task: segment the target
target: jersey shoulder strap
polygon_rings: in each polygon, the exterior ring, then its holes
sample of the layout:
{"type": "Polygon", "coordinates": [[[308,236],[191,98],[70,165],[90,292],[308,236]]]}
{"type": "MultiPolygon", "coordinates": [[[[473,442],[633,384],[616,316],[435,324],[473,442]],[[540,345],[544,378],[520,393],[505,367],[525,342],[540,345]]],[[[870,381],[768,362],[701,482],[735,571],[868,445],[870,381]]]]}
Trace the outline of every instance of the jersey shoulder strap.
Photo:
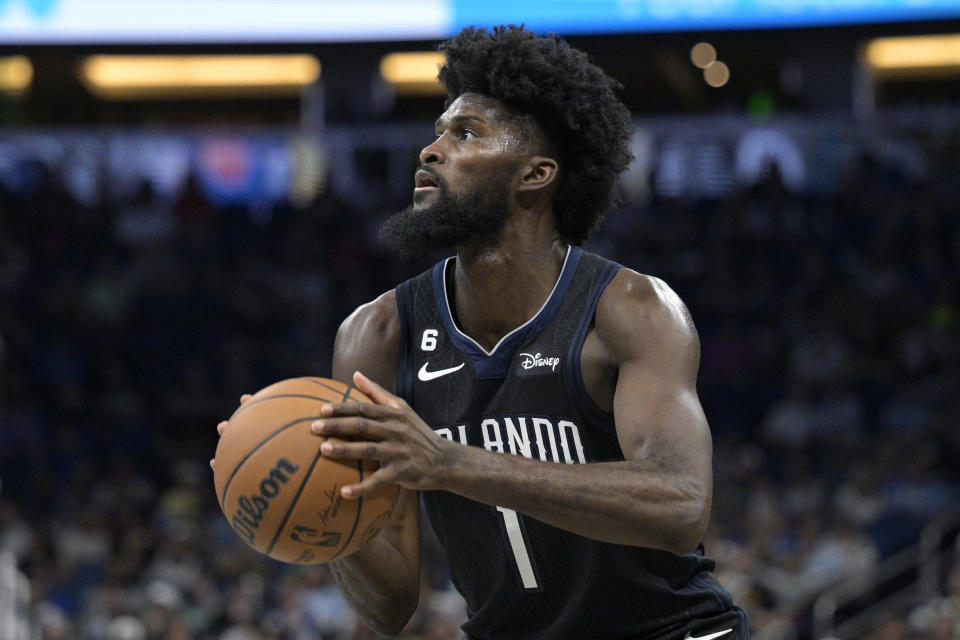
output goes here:
{"type": "Polygon", "coordinates": [[[417,314],[436,316],[436,308],[433,283],[435,271],[444,264],[445,260],[418,275],[400,284],[396,289],[396,300],[401,326],[401,334],[395,393],[406,401],[411,403],[413,392],[413,373],[410,365],[414,336],[418,322],[417,314]]]}

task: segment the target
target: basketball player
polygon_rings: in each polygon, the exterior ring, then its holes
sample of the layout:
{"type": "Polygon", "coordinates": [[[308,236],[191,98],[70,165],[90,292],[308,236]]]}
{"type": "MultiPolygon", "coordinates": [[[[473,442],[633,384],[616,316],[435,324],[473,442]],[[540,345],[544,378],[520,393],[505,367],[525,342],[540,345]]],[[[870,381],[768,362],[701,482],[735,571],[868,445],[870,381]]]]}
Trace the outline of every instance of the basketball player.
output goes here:
{"type": "Polygon", "coordinates": [[[384,224],[383,237],[403,255],[451,246],[457,254],[357,310],[340,326],[335,345],[333,377],[352,382],[374,402],[326,406],[313,428],[327,457],[377,460],[382,467],[358,484],[342,487],[343,496],[355,500],[387,482],[403,487],[389,526],[360,552],[329,565],[344,596],[371,628],[387,636],[400,632],[417,606],[420,574],[420,502],[446,551],[453,583],[467,601],[468,619],[463,628],[468,638],[729,640],[747,638],[745,617],[715,580],[700,543],[708,524],[712,490],[711,437],[695,388],[699,359],[698,337],[685,306],[667,285],[578,248],[611,205],[616,178],[629,162],[630,114],[615,95],[616,82],[562,41],[513,27],[487,30],[468,28],[440,47],[447,59],[439,75],[451,98],[436,124],[436,139],[422,150],[411,207],[384,224]]]}

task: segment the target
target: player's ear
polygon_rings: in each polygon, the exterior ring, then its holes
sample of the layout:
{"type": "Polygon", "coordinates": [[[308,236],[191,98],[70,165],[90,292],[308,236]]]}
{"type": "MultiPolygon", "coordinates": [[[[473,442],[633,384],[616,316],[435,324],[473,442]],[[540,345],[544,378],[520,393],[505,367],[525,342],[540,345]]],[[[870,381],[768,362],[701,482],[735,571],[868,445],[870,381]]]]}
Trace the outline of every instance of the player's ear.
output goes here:
{"type": "Polygon", "coordinates": [[[552,158],[544,156],[534,156],[525,164],[524,171],[519,187],[519,191],[526,191],[530,192],[545,188],[554,182],[559,172],[559,167],[557,161],[552,158]]]}

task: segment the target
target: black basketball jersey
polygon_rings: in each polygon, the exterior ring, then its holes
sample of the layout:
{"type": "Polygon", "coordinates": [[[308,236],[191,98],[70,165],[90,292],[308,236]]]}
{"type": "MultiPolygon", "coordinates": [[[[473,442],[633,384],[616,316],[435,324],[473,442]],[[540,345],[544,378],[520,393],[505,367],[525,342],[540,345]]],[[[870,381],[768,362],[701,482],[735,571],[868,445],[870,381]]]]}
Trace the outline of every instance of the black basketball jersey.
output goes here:
{"type": "MultiPolygon", "coordinates": [[[[397,302],[403,329],[397,384],[398,392],[440,436],[471,446],[562,464],[623,460],[612,417],[588,398],[581,375],[580,353],[600,296],[620,267],[614,263],[571,246],[554,289],[536,316],[508,334],[489,352],[459,330],[454,321],[447,289],[455,258],[450,258],[397,288],[397,302]]],[[[733,609],[730,599],[712,577],[713,562],[699,553],[681,557],[659,550],[601,542],[567,532],[511,510],[480,503],[446,491],[423,491],[422,496],[429,521],[446,550],[453,583],[467,601],[468,619],[463,630],[472,638],[582,639],[640,638],[674,634],[692,621],[733,609]]]]}

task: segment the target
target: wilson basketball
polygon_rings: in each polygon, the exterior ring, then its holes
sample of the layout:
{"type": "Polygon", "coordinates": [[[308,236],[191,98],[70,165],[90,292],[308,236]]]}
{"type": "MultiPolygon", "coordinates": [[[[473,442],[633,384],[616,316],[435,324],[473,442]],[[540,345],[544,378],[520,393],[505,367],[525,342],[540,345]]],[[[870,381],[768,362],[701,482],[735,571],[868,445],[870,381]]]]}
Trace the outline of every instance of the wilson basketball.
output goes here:
{"type": "Polygon", "coordinates": [[[375,461],[337,460],[320,455],[323,438],[312,433],[310,427],[325,403],[370,401],[352,386],[331,379],[305,377],[280,381],[257,392],[232,415],[216,449],[214,474],[215,490],[221,509],[232,527],[244,541],[258,551],[280,561],[302,564],[317,564],[348,556],[369,542],[386,524],[399,494],[397,485],[388,485],[371,494],[355,499],[343,499],[340,491],[343,486],[361,481],[379,468],[375,461]]]}

